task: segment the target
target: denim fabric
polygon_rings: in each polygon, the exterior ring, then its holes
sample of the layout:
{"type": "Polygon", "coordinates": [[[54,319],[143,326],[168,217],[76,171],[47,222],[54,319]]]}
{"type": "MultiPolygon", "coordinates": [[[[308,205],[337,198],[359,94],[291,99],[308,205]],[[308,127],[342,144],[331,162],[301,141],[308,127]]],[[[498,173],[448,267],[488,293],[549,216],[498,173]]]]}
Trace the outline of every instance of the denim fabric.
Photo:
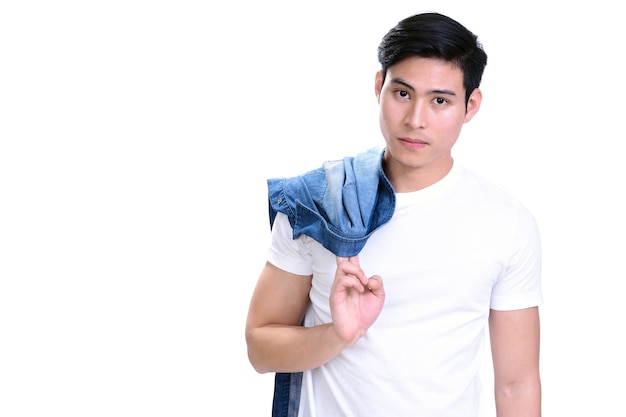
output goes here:
{"type": "MultiPolygon", "coordinates": [[[[391,219],[395,208],[395,193],[382,168],[383,147],[376,147],[351,157],[324,163],[322,167],[299,176],[290,178],[276,178],[268,180],[270,226],[272,227],[278,211],[286,214],[293,229],[293,239],[302,234],[310,236],[336,255],[346,257],[358,254],[371,234],[378,228],[391,219]]],[[[303,376],[302,372],[296,373],[276,373],[272,413],[272,417],[297,417],[303,376]]]]}
{"type": "Polygon", "coordinates": [[[303,234],[310,236],[336,255],[346,257],[358,254],[371,234],[391,218],[395,207],[395,193],[382,168],[383,147],[375,147],[351,157],[340,160],[325,162],[322,167],[298,176],[289,178],[274,178],[268,180],[270,226],[272,226],[277,213],[281,212],[287,215],[293,230],[294,239],[303,234]]]}
{"type": "Polygon", "coordinates": [[[299,410],[299,404],[301,389],[303,374],[301,371],[296,373],[276,373],[272,413],[272,417],[297,417],[299,410]]]}

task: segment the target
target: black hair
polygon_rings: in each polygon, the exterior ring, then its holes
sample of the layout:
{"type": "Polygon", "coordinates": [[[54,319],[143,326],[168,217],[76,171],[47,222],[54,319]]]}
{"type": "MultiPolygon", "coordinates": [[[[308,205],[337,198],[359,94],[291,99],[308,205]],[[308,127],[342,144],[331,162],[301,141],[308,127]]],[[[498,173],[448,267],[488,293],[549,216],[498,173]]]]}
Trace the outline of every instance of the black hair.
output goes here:
{"type": "Polygon", "coordinates": [[[482,46],[478,41],[478,37],[458,22],[447,16],[437,13],[424,13],[411,16],[402,20],[384,36],[378,48],[378,60],[382,67],[382,78],[383,84],[388,68],[406,58],[414,56],[439,59],[449,62],[461,69],[464,78],[463,82],[466,92],[465,100],[467,105],[470,94],[479,87],[487,60],[487,56],[482,46]]]}

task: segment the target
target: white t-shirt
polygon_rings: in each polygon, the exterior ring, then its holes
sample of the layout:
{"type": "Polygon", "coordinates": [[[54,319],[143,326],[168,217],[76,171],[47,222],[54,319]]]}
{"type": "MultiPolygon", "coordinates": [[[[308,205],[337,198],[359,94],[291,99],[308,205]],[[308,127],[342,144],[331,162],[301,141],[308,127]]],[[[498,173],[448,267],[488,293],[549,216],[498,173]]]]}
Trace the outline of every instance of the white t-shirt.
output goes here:
{"type": "MultiPolygon", "coordinates": [[[[479,417],[482,396],[479,374],[484,353],[485,329],[490,309],[509,310],[538,306],[542,303],[540,238],[534,217],[524,206],[501,190],[469,170],[455,164],[449,174],[436,184],[416,192],[398,194],[393,218],[372,235],[359,255],[361,266],[367,275],[381,275],[386,293],[385,305],[377,321],[357,343],[323,366],[304,372],[300,408],[300,417],[351,417],[384,416],[479,417]]],[[[305,318],[305,326],[331,322],[329,295],[336,268],[335,256],[311,238],[304,236],[294,240],[287,216],[279,214],[274,225],[272,242],[268,257],[269,262],[284,270],[301,275],[312,275],[311,304],[305,318]]]]}

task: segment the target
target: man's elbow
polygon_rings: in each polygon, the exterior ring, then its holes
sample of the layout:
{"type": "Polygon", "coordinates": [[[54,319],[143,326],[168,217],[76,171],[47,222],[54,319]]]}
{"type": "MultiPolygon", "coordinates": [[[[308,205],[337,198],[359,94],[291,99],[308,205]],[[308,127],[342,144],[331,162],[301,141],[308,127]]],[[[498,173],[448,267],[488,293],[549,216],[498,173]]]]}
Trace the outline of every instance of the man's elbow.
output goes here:
{"type": "Polygon", "coordinates": [[[498,415],[506,416],[513,415],[518,416],[539,417],[541,414],[541,384],[539,376],[535,376],[522,380],[511,381],[503,383],[496,383],[495,388],[495,393],[496,407],[498,411],[498,415]]]}

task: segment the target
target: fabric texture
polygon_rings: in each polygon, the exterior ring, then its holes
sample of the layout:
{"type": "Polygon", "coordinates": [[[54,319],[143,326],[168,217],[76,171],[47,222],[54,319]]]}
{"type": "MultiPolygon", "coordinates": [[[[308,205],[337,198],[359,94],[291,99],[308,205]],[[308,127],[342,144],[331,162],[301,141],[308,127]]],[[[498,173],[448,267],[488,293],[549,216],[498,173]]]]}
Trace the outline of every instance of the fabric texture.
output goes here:
{"type": "Polygon", "coordinates": [[[298,176],[289,178],[274,178],[268,180],[270,228],[272,226],[277,213],[281,212],[287,215],[293,230],[293,239],[303,234],[312,237],[337,256],[348,257],[358,254],[371,234],[392,217],[395,204],[395,196],[393,188],[383,172],[382,163],[384,147],[374,147],[353,157],[347,157],[342,160],[328,161],[321,167],[298,176]]]}

